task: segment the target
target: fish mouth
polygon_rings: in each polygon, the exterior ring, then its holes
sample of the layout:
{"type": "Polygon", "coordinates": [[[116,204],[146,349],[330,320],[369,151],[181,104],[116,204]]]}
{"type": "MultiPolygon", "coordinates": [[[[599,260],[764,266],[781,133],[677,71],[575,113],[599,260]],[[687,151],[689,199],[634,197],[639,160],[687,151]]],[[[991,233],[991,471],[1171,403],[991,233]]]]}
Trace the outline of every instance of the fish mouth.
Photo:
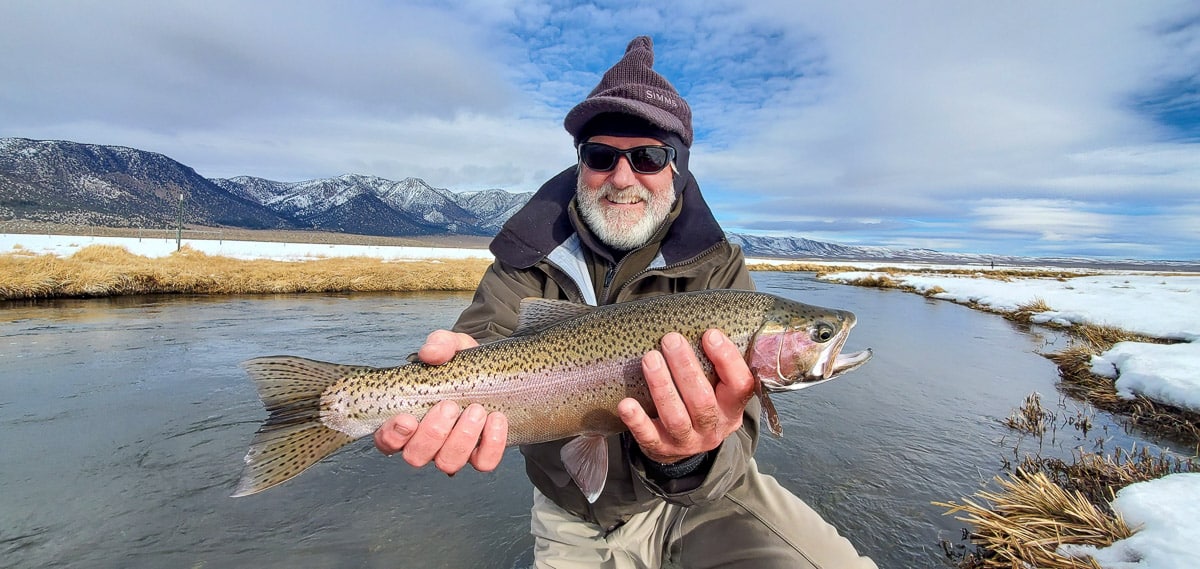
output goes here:
{"type": "Polygon", "coordinates": [[[850,329],[855,325],[852,320],[832,343],[824,349],[808,371],[793,379],[786,378],[782,372],[783,343],[780,344],[776,359],[777,364],[775,378],[763,378],[763,388],[770,393],[802,390],[832,380],[865,364],[872,357],[873,352],[870,348],[852,353],[841,353],[841,349],[848,338],[850,329]]]}
{"type": "Polygon", "coordinates": [[[833,361],[829,371],[826,376],[826,380],[834,378],[844,373],[854,370],[866,363],[873,356],[873,350],[869,348],[849,354],[839,354],[833,361]]]}
{"type": "Polygon", "coordinates": [[[796,381],[763,381],[763,388],[770,393],[796,391],[824,383],[834,379],[865,364],[874,355],[871,348],[848,354],[840,354],[830,360],[825,367],[826,371],[822,374],[811,378],[802,378],[796,381]]]}

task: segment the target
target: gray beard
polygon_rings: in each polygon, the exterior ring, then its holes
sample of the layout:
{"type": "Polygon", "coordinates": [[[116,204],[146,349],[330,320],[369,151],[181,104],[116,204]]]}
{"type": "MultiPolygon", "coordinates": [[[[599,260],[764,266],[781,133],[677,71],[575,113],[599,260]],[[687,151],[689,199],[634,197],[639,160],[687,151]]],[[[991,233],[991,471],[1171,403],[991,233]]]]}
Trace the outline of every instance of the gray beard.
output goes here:
{"type": "Polygon", "coordinates": [[[618,192],[608,183],[593,192],[580,178],[577,182],[577,191],[576,198],[578,210],[584,222],[600,241],[618,251],[631,251],[647,244],[670,213],[676,198],[673,188],[669,199],[656,197],[646,188],[639,186],[618,192]],[[605,195],[636,192],[647,205],[645,214],[635,220],[611,211],[606,213],[601,207],[598,200],[605,195]]]}

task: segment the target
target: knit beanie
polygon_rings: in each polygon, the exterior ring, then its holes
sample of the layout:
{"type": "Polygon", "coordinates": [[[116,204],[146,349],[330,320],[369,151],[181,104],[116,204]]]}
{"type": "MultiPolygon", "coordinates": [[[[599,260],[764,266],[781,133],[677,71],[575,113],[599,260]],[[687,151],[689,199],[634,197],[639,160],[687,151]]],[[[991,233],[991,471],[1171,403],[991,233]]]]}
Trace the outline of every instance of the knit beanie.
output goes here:
{"type": "Polygon", "coordinates": [[[624,57],[604,74],[600,82],[585,99],[569,111],[564,121],[565,128],[574,137],[577,144],[584,140],[585,131],[595,133],[603,130],[602,126],[588,124],[595,119],[605,119],[613,114],[633,115],[664,131],[676,134],[685,147],[690,147],[693,141],[693,134],[690,107],[668,81],[652,69],[654,59],[652,38],[639,35],[628,44],[624,57]]]}

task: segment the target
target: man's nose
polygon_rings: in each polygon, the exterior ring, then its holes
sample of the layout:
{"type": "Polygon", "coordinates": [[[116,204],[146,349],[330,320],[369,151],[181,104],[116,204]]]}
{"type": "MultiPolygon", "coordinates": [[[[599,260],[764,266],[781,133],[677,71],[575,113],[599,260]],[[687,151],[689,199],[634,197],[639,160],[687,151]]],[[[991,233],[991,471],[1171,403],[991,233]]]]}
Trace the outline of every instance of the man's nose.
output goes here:
{"type": "Polygon", "coordinates": [[[625,156],[619,156],[610,177],[610,181],[618,188],[624,188],[638,184],[636,174],[625,156]]]}

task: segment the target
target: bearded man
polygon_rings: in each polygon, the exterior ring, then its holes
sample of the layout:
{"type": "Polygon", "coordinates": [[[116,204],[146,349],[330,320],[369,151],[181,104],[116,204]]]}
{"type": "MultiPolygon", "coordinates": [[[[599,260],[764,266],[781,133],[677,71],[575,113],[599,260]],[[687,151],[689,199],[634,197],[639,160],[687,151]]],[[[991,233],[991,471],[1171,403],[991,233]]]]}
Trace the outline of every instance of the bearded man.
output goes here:
{"type": "MultiPolygon", "coordinates": [[[[642,370],[654,401],[653,418],[635,399],[622,400],[617,412],[629,431],[606,439],[610,459],[606,485],[596,496],[585,495],[564,465],[560,453],[567,440],[521,446],[527,473],[535,487],[531,527],[535,540],[536,568],[658,567],[667,559],[688,568],[875,568],[813,510],[757,468],[753,455],[758,438],[760,408],[753,379],[742,354],[721,330],[705,332],[701,344],[719,379],[711,385],[689,343],[673,332],[642,359],[642,370]]],[[[729,243],[701,195],[687,162],[693,138],[690,107],[667,80],[653,70],[652,39],[638,36],[589,96],[570,111],[563,122],[576,144],[578,162],[544,184],[525,207],[508,221],[489,248],[496,257],[452,331],[434,331],[417,354],[423,362],[436,365],[446,362],[459,350],[511,335],[517,326],[517,312],[522,298],[537,297],[603,305],[650,296],[709,289],[753,289],[741,250],[729,243]]],[[[449,475],[469,464],[481,471],[493,471],[502,458],[507,436],[507,417],[476,404],[463,409],[454,401],[442,401],[419,421],[406,414],[389,419],[375,434],[376,447],[385,454],[401,453],[416,468],[431,463],[449,475]]]]}

